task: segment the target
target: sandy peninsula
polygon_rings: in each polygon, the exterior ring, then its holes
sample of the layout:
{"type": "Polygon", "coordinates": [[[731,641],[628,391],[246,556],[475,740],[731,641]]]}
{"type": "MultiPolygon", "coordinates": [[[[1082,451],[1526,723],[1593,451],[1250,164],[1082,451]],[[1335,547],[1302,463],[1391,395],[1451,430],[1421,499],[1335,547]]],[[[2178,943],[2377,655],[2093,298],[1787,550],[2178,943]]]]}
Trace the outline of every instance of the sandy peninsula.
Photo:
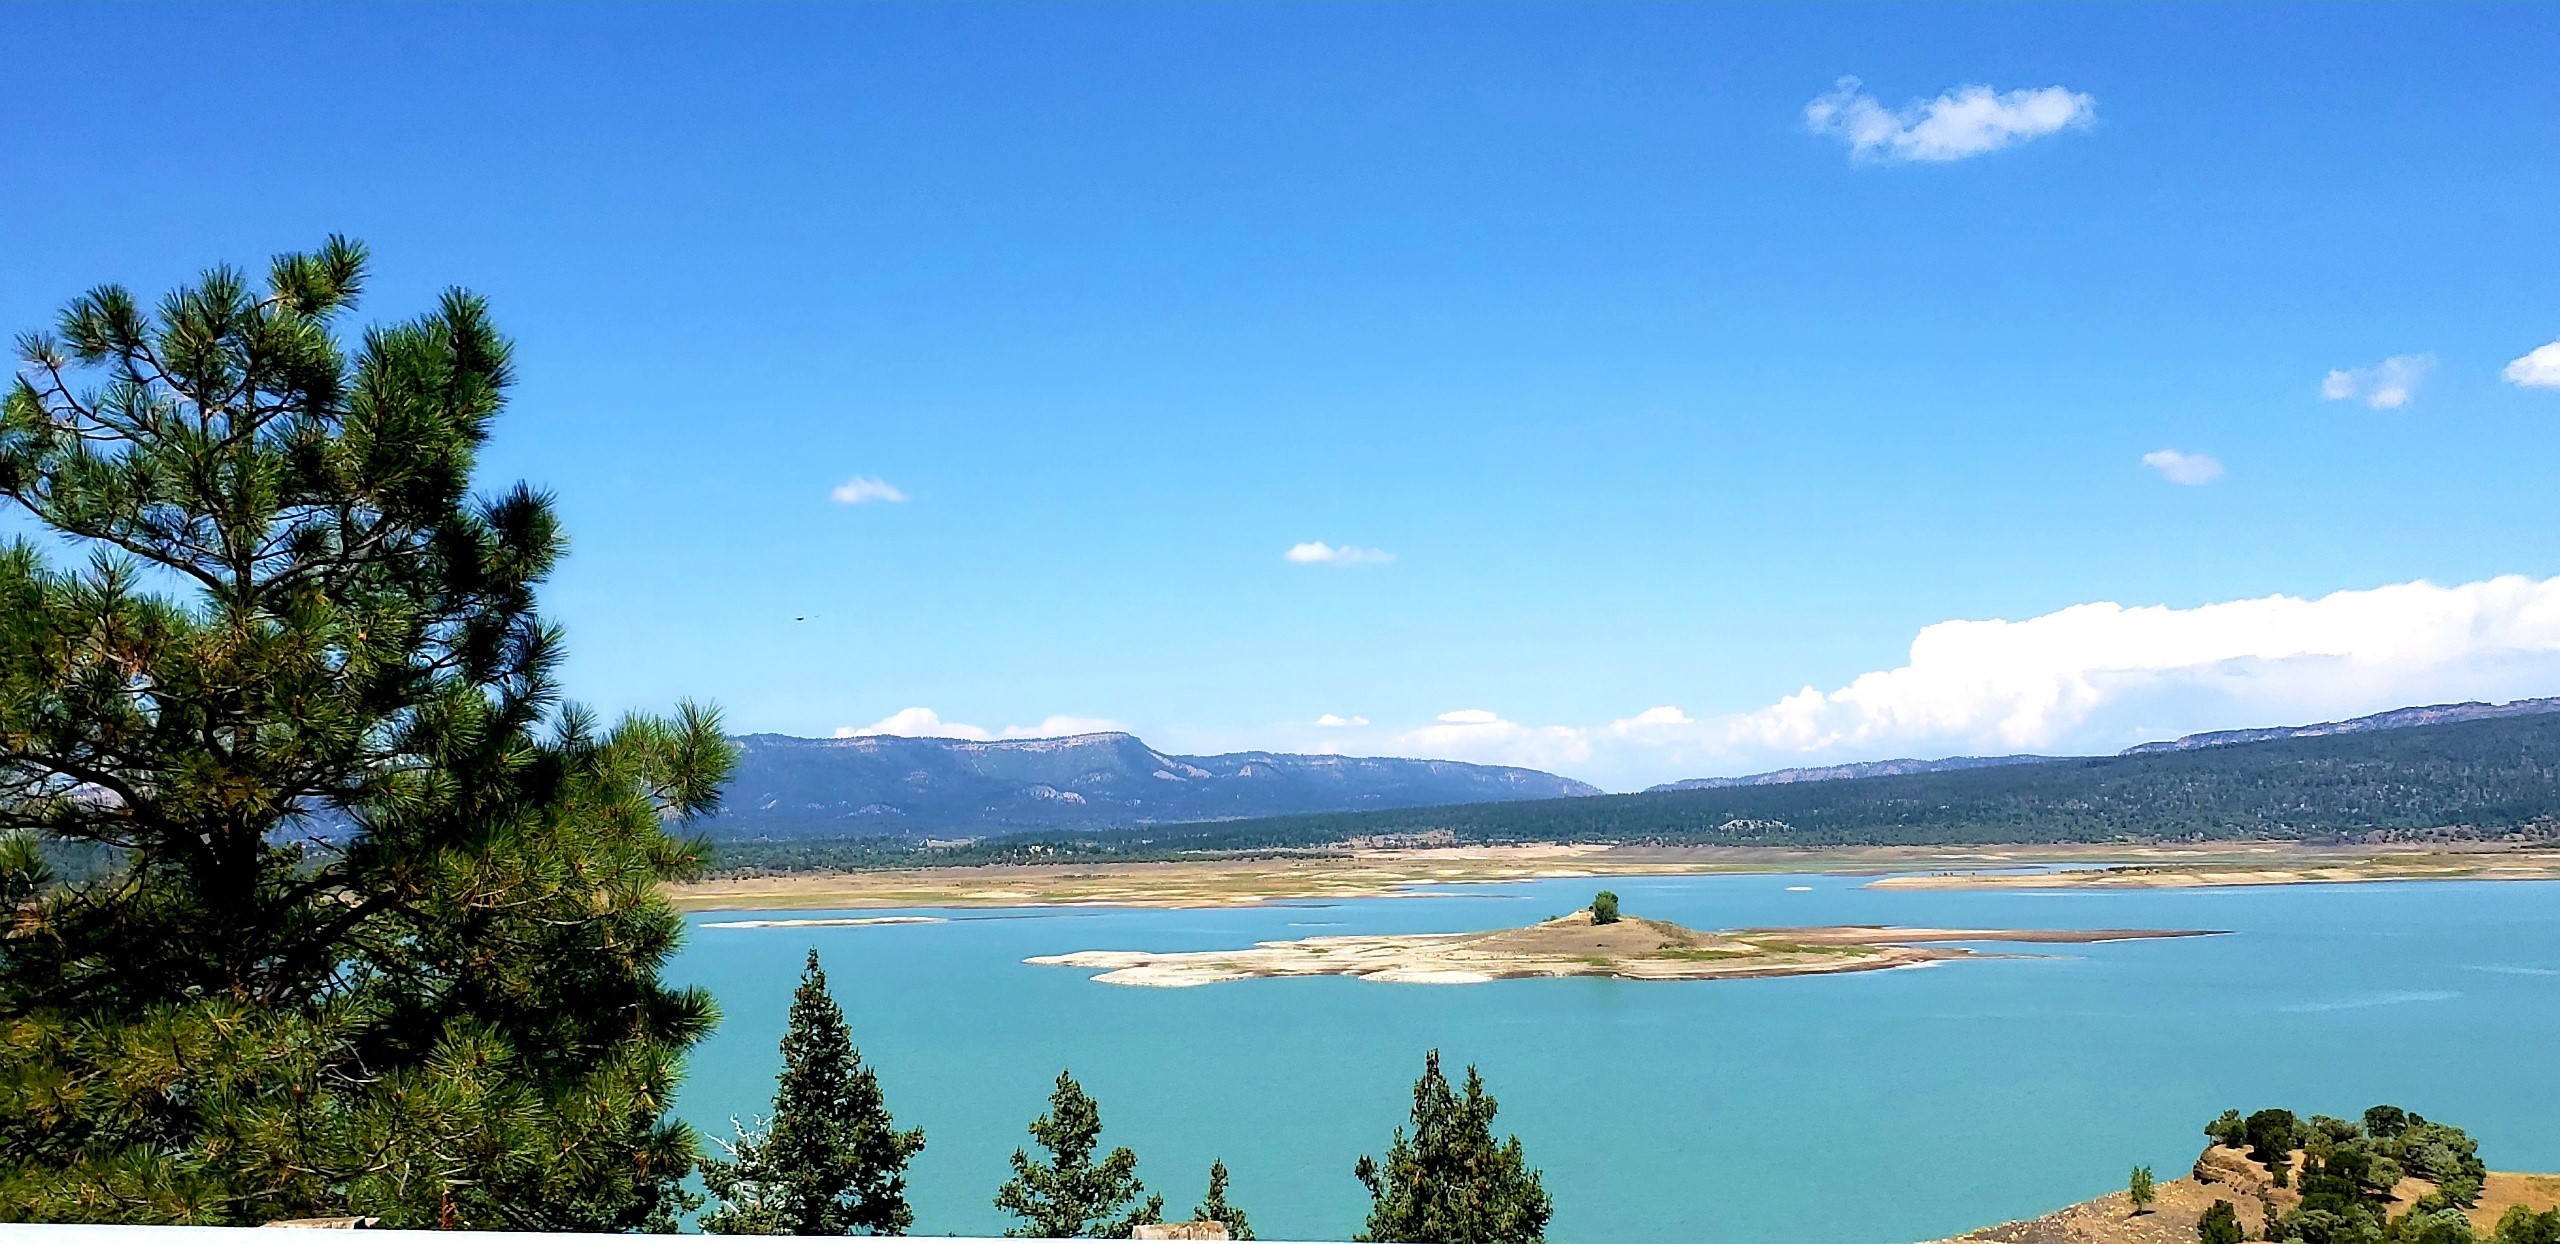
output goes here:
{"type": "Polygon", "coordinates": [[[668,888],[679,908],[696,911],[945,907],[1093,906],[1193,908],[1425,895],[1463,886],[1560,878],[1789,873],[1876,874],[1920,870],[1955,872],[2064,864],[2187,862],[2257,865],[2261,860],[2310,858],[2290,844],[2141,846],[1849,847],[1820,849],[1531,844],[1405,848],[1328,848],[1250,856],[1101,864],[1001,865],[778,873],[710,878],[668,888]]]}
{"type": "Polygon", "coordinates": [[[2401,852],[2325,858],[2308,854],[2281,855],[2262,860],[2151,861],[2055,871],[2019,872],[1954,871],[1882,877],[1866,883],[1870,889],[2151,889],[2353,883],[2392,881],[2495,881],[2560,879],[2560,851],[2517,850],[2502,852],[2401,852]]]}
{"type": "Polygon", "coordinates": [[[1261,943],[1243,950],[1198,952],[1090,951],[1030,958],[1028,964],[1100,969],[1096,981],[1120,985],[1179,988],[1256,978],[1343,976],[1388,983],[1461,984],[1524,977],[1602,976],[1638,980],[1704,980],[1845,973],[1915,966],[1979,953],[1955,943],[2004,942],[2056,944],[2207,935],[2209,930],[1978,930],[1843,926],[1702,932],[1667,922],[1633,918],[1597,925],[1585,910],[1523,928],[1477,933],[1322,937],[1261,943]]]}

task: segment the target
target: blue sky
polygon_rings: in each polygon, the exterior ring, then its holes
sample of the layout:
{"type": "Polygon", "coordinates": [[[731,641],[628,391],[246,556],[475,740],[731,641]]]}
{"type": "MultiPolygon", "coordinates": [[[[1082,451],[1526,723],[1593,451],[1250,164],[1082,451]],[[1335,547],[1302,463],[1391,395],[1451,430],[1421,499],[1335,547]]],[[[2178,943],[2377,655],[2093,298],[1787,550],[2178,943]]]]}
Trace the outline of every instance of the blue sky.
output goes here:
{"type": "Polygon", "coordinates": [[[411,314],[447,283],[484,291],[520,345],[522,379],[487,472],[555,489],[576,544],[548,599],[571,633],[570,690],[607,710],[713,699],[736,728],[820,735],[890,720],[984,733],[1117,722],[1170,749],[1313,748],[1528,762],[1616,786],[1811,761],[1995,750],[2108,750],[2151,736],[2472,696],[2560,695],[2560,386],[2560,350],[2560,281],[2560,11],[2544,8],[1304,6],[10,7],[0,322],[27,329],[94,282],[157,290],[216,260],[251,264],[340,230],[375,248],[370,319],[411,314]],[[1289,560],[1312,543],[1384,554],[1364,565],[1289,560]],[[904,499],[834,500],[857,478],[904,499]]]}

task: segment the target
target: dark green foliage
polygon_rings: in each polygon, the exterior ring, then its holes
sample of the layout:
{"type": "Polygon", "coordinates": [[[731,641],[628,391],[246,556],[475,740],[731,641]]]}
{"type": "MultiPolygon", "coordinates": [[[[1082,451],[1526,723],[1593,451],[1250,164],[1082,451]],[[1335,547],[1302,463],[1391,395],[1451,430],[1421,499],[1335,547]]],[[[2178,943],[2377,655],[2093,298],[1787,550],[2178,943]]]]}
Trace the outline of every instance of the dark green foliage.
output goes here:
{"type": "Polygon", "coordinates": [[[1005,1233],[1009,1236],[1126,1238],[1136,1225],[1161,1222],[1162,1196],[1146,1194],[1135,1173],[1137,1158],[1123,1146],[1094,1161],[1102,1126],[1097,1106],[1067,1071],[1060,1072],[1047,1113],[1030,1123],[1031,1137],[1049,1154],[1045,1160],[1035,1160],[1019,1148],[1010,1158],[1015,1175],[1001,1187],[994,1201],[997,1208],[1022,1220],[1005,1233]]]}
{"type": "Polygon", "coordinates": [[[2362,1124],[2315,1114],[2307,1123],[2285,1110],[2262,1110],[2243,1119],[2228,1111],[2205,1129],[2220,1144],[2235,1136],[2249,1145],[2251,1159],[2267,1165],[2277,1186],[2286,1185],[2291,1152],[2300,1150],[2299,1204],[2270,1225],[2268,1239],[2316,1244],[2472,1244],[2474,1234],[2459,1208],[2476,1203],[2487,1170],[2476,1154],[2476,1143],[2463,1131],[2386,1104],[2364,1111],[2362,1124]],[[2407,1174],[2435,1184],[2401,1219],[2387,1219],[2392,1193],[2407,1174]]]}
{"type": "Polygon", "coordinates": [[[2151,1168],[2146,1165],[2137,1165],[2131,1169],[2128,1184],[2128,1196],[2137,1215],[2147,1212],[2149,1207],[2156,1200],[2156,1184],[2151,1168]]]}
{"type": "Polygon", "coordinates": [[[2414,1209],[2385,1225],[2382,1238],[2390,1244],[2476,1244],[2478,1237],[2465,1216],[2459,1210],[2447,1209],[2434,1210],[2414,1209]]]}
{"type": "Polygon", "coordinates": [[[1594,924],[1601,925],[1616,923],[1620,918],[1618,897],[1611,891],[1604,890],[1597,893],[1590,906],[1594,924]]]}
{"type": "Polygon", "coordinates": [[[770,1123],[760,1130],[741,1127],[730,1161],[704,1160],[704,1183],[720,1204],[700,1220],[705,1232],[731,1234],[849,1235],[904,1235],[914,1220],[905,1196],[905,1166],[926,1143],[922,1129],[896,1130],[873,1071],[864,1065],[813,949],[794,997],[781,1047],[784,1061],[770,1123]]]}
{"type": "Polygon", "coordinates": [[[2560,1210],[2536,1212],[2519,1205],[2509,1207],[2496,1224],[2493,1237],[2498,1244],[2560,1244],[2560,1210]]]}
{"type": "Polygon", "coordinates": [[[1227,1196],[1229,1175],[1223,1161],[1213,1160],[1203,1201],[1192,1213],[1192,1221],[1218,1222],[1225,1226],[1231,1240],[1254,1240],[1254,1236],[1244,1211],[1230,1203],[1227,1196]]]}
{"type": "Polygon", "coordinates": [[[2237,1110],[2226,1110],[2222,1115],[2206,1125],[2204,1132],[2212,1143],[2232,1148],[2244,1148],[2247,1142],[2245,1122],[2237,1110]]]}
{"type": "Polygon", "coordinates": [[[2304,1129],[2296,1116],[2289,1110],[2272,1108],[2258,1111],[2248,1116],[2244,1125],[2244,1135],[2252,1160],[2273,1171],[2286,1167],[2290,1153],[2303,1145],[2304,1129]]]}
{"type": "Polygon", "coordinates": [[[657,974],[683,928],[659,886],[693,874],[698,857],[664,825],[712,808],[733,753],[706,710],[605,728],[557,700],[560,639],[533,602],[563,543],[547,499],[523,486],[474,498],[470,475],[510,381],[509,347],[476,297],[453,291],[428,315],[341,343],[336,327],[363,285],[362,250],[335,238],[315,252],[276,259],[262,287],[224,268],[149,308],[112,286],[74,301],[55,336],[24,337],[20,380],[0,403],[0,510],[49,537],[0,545],[0,834],[48,840],[0,851],[0,895],[16,907],[0,955],[0,1219],[247,1224],[317,1214],[376,1214],[389,1225],[607,1231],[673,1223],[695,1138],[665,1114],[684,1050],[713,1022],[708,995],[663,987],[657,974]]]}
{"type": "Polygon", "coordinates": [[[1497,1143],[1490,1126],[1498,1107],[1473,1066],[1468,1067],[1463,1092],[1453,1092],[1440,1067],[1439,1052],[1427,1054],[1425,1072],[1414,1088],[1410,1137],[1399,1127],[1383,1163],[1363,1155],[1354,1171],[1373,1199],[1366,1227],[1354,1240],[1416,1244],[1539,1244],[1553,1209],[1538,1172],[1527,1165],[1521,1143],[1515,1135],[1497,1143]]]}
{"type": "Polygon", "coordinates": [[[2227,1200],[2216,1199],[2200,1217],[2198,1225],[2199,1244],[2241,1244],[2244,1234],[2235,1206],[2227,1200]]]}

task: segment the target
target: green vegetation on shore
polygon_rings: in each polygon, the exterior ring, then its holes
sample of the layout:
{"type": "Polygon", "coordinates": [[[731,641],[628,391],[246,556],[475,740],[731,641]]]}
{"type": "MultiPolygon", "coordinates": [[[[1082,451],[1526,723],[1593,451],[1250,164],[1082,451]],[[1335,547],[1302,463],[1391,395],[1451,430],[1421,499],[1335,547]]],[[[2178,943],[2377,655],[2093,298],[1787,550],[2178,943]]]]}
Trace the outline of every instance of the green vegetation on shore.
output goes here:
{"type": "MultiPolygon", "coordinates": [[[[2285,1109],[2264,1109],[2246,1116],[2230,1110],[2206,1125],[2205,1134],[2216,1145],[2239,1151],[2265,1171],[2270,1189],[2291,1188],[2288,1205],[2279,1206],[2274,1192],[2263,1192],[2265,1239],[2290,1244],[2476,1244],[2481,1239],[2462,1210],[2478,1204],[2488,1173],[2473,1139],[2460,1128],[2431,1121],[2395,1106],[2379,1105],[2366,1110],[2359,1122],[2314,1115],[2306,1120],[2285,1109]],[[2395,1217],[2395,1196],[2411,1178],[2428,1187],[2395,1217]]],[[[2502,1216],[2489,1238],[2496,1244],[2547,1244],[2560,1239],[2560,1211],[2533,1211],[2519,1204],[2502,1216]]],[[[2229,1202],[2217,1201],[2198,1223],[2199,1244],[2233,1244],[2240,1228],[2229,1202]]]]}

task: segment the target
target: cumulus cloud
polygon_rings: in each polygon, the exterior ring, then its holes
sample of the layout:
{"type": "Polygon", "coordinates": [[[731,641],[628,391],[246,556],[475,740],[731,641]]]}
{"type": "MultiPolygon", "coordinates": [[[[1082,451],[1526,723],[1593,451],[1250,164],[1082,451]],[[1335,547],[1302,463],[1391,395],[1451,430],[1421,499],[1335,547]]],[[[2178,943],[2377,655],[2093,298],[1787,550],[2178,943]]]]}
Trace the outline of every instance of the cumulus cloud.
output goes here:
{"type": "Polygon", "coordinates": [[[1054,715],[1030,726],[1009,726],[997,731],[969,724],[945,721],[930,707],[908,707],[866,727],[837,727],[834,738],[886,736],[944,738],[977,741],[1000,739],[1050,738],[1081,734],[1125,731],[1127,727],[1106,718],[1054,715]]]}
{"type": "Polygon", "coordinates": [[[2523,387],[2560,388],[2560,339],[2539,347],[2512,361],[2503,369],[2502,376],[2509,383],[2523,387]]]}
{"type": "Polygon", "coordinates": [[[830,494],[831,500],[844,505],[858,505],[875,502],[888,503],[900,503],[908,500],[907,494],[886,480],[875,477],[856,476],[835,487],[830,494]]]}
{"type": "Polygon", "coordinates": [[[2165,479],[2179,485],[2197,486],[2212,482],[2224,474],[2223,464],[2210,454],[2185,452],[2165,448],[2142,455],[2142,464],[2156,471],[2165,479]]]}
{"type": "Polygon", "coordinates": [[[2325,399],[2361,401],[2370,408],[2379,410],[2398,409],[2411,401],[2420,382],[2433,367],[2435,360],[2430,354],[2394,355],[2371,367],[2330,371],[2323,380],[2321,392],[2325,399]]]}
{"type": "Polygon", "coordinates": [[[2107,753],[2140,742],[2211,729],[2331,720],[2402,706],[2470,699],[2500,700],[2560,693],[2560,580],[2508,576],[2452,586],[2419,581],[2308,598],[2280,595],[2183,607],[2093,602],[2019,620],[1950,620],[1920,629],[1903,664],[1858,676],[1828,690],[1810,686],[1755,711],[1699,716],[1667,704],[1599,725],[1530,725],[1483,708],[1446,712],[1432,723],[1376,740],[1398,754],[1533,766],[1623,789],[1684,777],[1734,774],[1813,763],[2012,752],[2107,753]]]}
{"type": "Polygon", "coordinates": [[[1898,109],[1886,109],[1855,77],[1843,77],[1829,91],[1806,104],[1803,118],[1811,131],[1847,142],[1853,159],[1901,162],[1947,162],[1975,156],[2074,127],[2085,128],[2095,120],[2095,98],[2058,86],[1997,92],[1987,85],[1961,85],[1930,99],[1914,100],[1898,109]]]}
{"type": "Polygon", "coordinates": [[[1369,719],[1362,716],[1345,716],[1332,713],[1324,713],[1314,722],[1317,726],[1329,728],[1341,728],[1365,726],[1370,724],[1369,719]]]}
{"type": "Polygon", "coordinates": [[[1459,709],[1439,714],[1432,724],[1399,735],[1396,742],[1410,753],[1431,757],[1552,769],[1575,767],[1590,758],[1592,748],[1585,732],[1567,727],[1532,727],[1508,720],[1487,709],[1459,709]]]}
{"type": "Polygon", "coordinates": [[[2422,581],[2307,599],[2282,595],[2184,608],[2093,602],[2018,621],[1947,621],[1922,629],[1902,667],[1865,674],[1828,693],[1811,687],[1729,724],[1729,740],[1807,752],[1932,740],[2036,750],[2061,745],[2105,708],[2177,691],[2203,690],[2218,699],[2366,710],[2468,690],[2483,666],[2553,668],[2560,655],[2560,581],[2507,576],[2448,588],[2422,581]]]}
{"type": "Polygon", "coordinates": [[[1286,560],[1294,564],[1344,566],[1381,564],[1393,561],[1393,554],[1381,550],[1348,545],[1334,546],[1321,541],[1310,541],[1292,545],[1283,555],[1286,560]]]}

